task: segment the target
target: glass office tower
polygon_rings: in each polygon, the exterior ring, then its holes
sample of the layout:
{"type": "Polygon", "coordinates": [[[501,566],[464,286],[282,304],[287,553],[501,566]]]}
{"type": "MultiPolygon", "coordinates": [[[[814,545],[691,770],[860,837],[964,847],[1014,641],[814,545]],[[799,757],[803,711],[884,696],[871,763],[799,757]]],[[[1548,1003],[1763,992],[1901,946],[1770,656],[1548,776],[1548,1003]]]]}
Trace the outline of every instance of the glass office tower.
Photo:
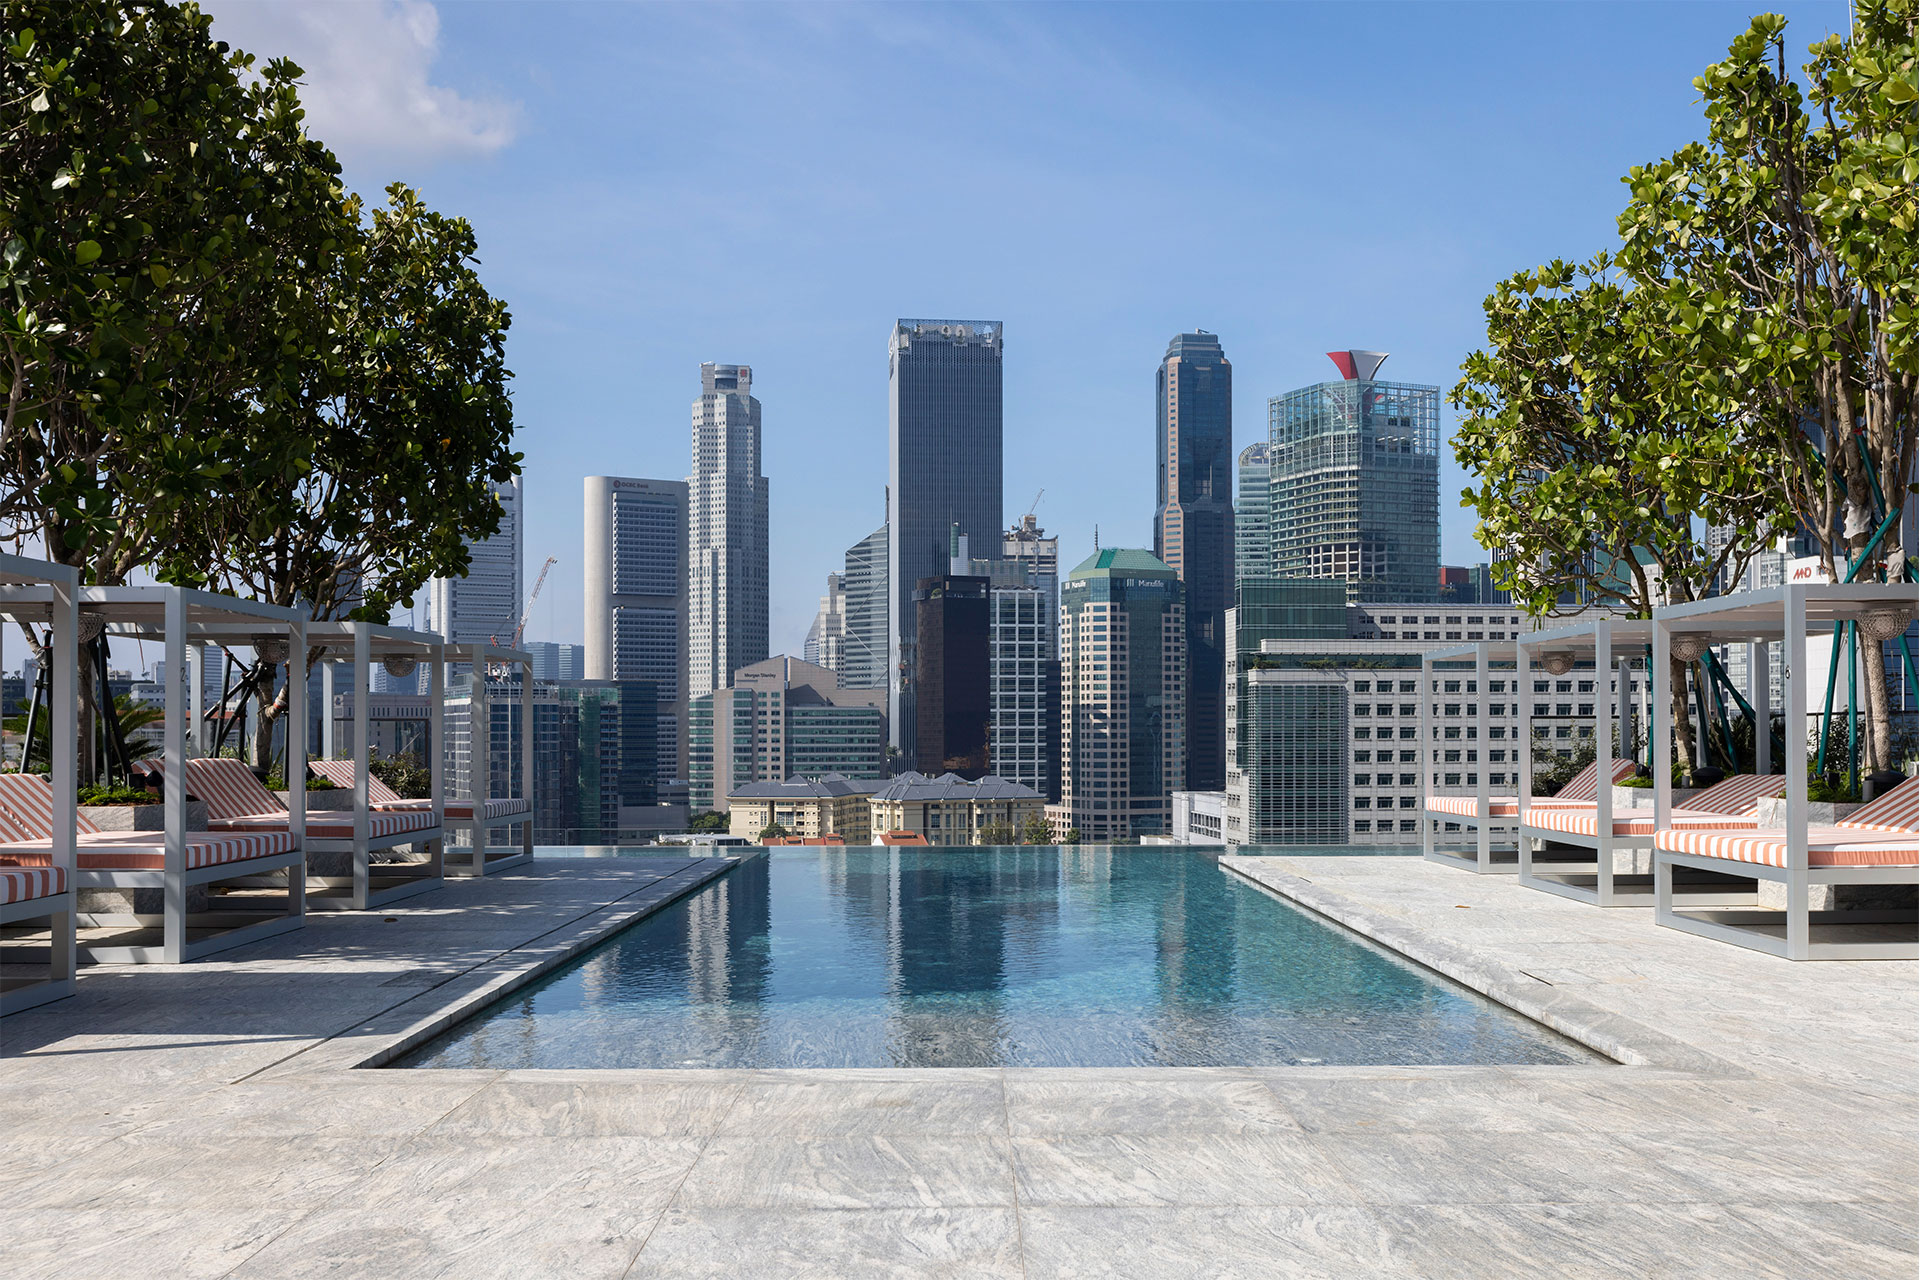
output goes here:
{"type": "Polygon", "coordinates": [[[1271,577],[1273,573],[1271,536],[1268,518],[1271,484],[1268,444],[1263,440],[1247,445],[1240,453],[1238,461],[1236,506],[1234,520],[1235,546],[1234,570],[1236,579],[1271,577]]]}
{"type": "Polygon", "coordinates": [[[1439,559],[1438,443],[1439,387],[1389,382],[1374,378],[1385,353],[1352,351],[1329,353],[1346,378],[1296,390],[1269,400],[1270,526],[1277,576],[1331,578],[1347,582],[1350,601],[1432,602],[1437,599],[1439,559]]]}
{"type": "Polygon", "coordinates": [[[998,547],[1002,529],[1002,326],[1000,321],[898,320],[889,342],[889,557],[888,674],[891,742],[907,755],[917,748],[912,681],[916,621],[913,594],[920,580],[946,575],[950,569],[950,540],[955,530],[980,549],[998,547]]]}
{"type": "Polygon", "coordinates": [[[1157,499],[1154,554],[1178,573],[1186,588],[1189,787],[1195,790],[1221,790],[1225,783],[1223,614],[1232,604],[1234,557],[1232,414],[1232,370],[1216,335],[1201,331],[1175,335],[1160,364],[1156,387],[1157,453],[1157,499]]]}

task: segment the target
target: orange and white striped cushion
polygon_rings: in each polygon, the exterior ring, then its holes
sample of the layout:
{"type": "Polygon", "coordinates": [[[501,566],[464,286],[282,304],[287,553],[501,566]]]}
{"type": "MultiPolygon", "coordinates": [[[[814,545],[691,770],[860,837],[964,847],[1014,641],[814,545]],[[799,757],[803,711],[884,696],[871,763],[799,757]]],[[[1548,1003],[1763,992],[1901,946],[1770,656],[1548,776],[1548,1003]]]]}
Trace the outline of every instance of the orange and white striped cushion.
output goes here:
{"type": "MultiPolygon", "coordinates": [[[[53,795],[50,781],[41,775],[28,773],[0,773],[0,804],[25,832],[19,839],[50,839],[53,823],[53,795]]],[[[76,831],[82,833],[98,832],[99,828],[83,814],[75,813],[76,831]]]]}
{"type": "MultiPolygon", "coordinates": [[[[76,849],[76,862],[80,870],[165,870],[165,848],[153,832],[114,832],[89,835],[76,849]]],[[[185,867],[189,870],[250,860],[290,852],[295,848],[291,835],[285,832],[237,834],[190,833],[185,844],[185,867]]],[[[0,859],[22,866],[50,866],[51,849],[44,840],[0,844],[0,859]]]]}
{"type": "Polygon", "coordinates": [[[1684,807],[1686,811],[1732,815],[1751,815],[1756,809],[1759,800],[1784,795],[1786,781],[1785,775],[1734,775],[1713,786],[1686,798],[1684,807]]]}
{"type": "MultiPolygon", "coordinates": [[[[1597,808],[1566,809],[1544,808],[1530,811],[1529,827],[1591,837],[1597,836],[1599,821],[1597,808]]],[[[1677,809],[1669,813],[1669,823],[1672,828],[1692,829],[1751,830],[1756,825],[1753,816],[1738,817],[1730,814],[1706,813],[1677,809]]],[[[1641,837],[1654,835],[1656,828],[1652,812],[1615,817],[1612,822],[1612,834],[1617,837],[1641,837]]]]}
{"type": "MultiPolygon", "coordinates": [[[[1577,774],[1550,799],[1561,802],[1576,801],[1592,802],[1597,801],[1597,778],[1598,762],[1596,761],[1577,774]]],[[[1614,758],[1612,775],[1613,781],[1618,783],[1633,775],[1637,769],[1637,762],[1630,759],[1614,758]]]]}
{"type": "MultiPolygon", "coordinates": [[[[1902,866],[1920,863],[1920,836],[1910,835],[1903,839],[1874,839],[1872,834],[1835,827],[1810,827],[1808,834],[1808,866],[1902,866]]],[[[1656,849],[1785,868],[1787,864],[1787,841],[1781,833],[1751,834],[1721,830],[1667,830],[1655,833],[1656,849]]]]}
{"type": "Polygon", "coordinates": [[[66,885],[65,869],[51,866],[0,866],[0,904],[7,904],[48,897],[64,892],[66,885]]]}
{"type": "MultiPolygon", "coordinates": [[[[508,798],[496,798],[485,801],[484,817],[489,819],[509,816],[529,811],[528,803],[524,799],[508,798]]],[[[455,800],[445,802],[444,809],[449,820],[472,820],[475,805],[472,800],[455,800]]]]}
{"type": "Polygon", "coordinates": [[[1899,832],[1920,832],[1920,776],[1907,780],[1839,822],[1838,826],[1845,829],[1899,832]]]}
{"type": "MultiPolygon", "coordinates": [[[[1483,818],[1490,816],[1480,811],[1476,796],[1429,796],[1427,803],[1428,811],[1473,818],[1483,818]]],[[[1488,797],[1489,815],[1495,819],[1513,819],[1518,817],[1519,808],[1517,797],[1488,797]]],[[[1532,797],[1529,806],[1530,812],[1554,809],[1590,806],[1594,801],[1563,800],[1556,797],[1532,797]]]]}
{"type": "MultiPolygon", "coordinates": [[[[371,838],[381,838],[413,831],[431,830],[435,825],[434,816],[430,811],[378,811],[369,813],[368,833],[371,838]]],[[[222,832],[282,832],[289,829],[290,815],[284,810],[276,812],[244,815],[210,821],[210,829],[222,832]]],[[[349,840],[354,836],[353,815],[334,811],[317,814],[308,813],[305,834],[314,839],[349,840]]]]}
{"type": "Polygon", "coordinates": [[[216,819],[247,817],[278,811],[284,815],[286,811],[275,796],[263,786],[250,768],[240,761],[227,758],[188,759],[186,766],[189,791],[207,804],[210,817],[216,819]]]}
{"type": "MultiPolygon", "coordinates": [[[[355,784],[356,765],[353,760],[309,760],[309,767],[316,776],[323,777],[343,789],[351,789],[355,784]]],[[[368,776],[368,800],[372,807],[408,806],[429,802],[410,801],[401,797],[379,778],[370,772],[368,776]]]]}

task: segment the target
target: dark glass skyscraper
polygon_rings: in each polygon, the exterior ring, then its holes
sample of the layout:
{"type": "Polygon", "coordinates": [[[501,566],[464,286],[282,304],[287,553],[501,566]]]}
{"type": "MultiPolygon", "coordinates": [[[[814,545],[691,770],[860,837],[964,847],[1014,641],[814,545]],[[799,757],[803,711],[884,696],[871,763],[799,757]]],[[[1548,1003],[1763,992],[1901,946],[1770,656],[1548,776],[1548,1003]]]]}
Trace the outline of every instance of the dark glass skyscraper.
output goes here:
{"type": "Polygon", "coordinates": [[[917,743],[915,769],[934,778],[950,771],[972,781],[989,773],[990,709],[990,579],[981,576],[943,576],[921,580],[915,593],[916,623],[916,662],[914,684],[916,696],[917,743]]]}
{"type": "Polygon", "coordinates": [[[889,344],[889,574],[888,657],[892,743],[907,755],[917,748],[912,681],[916,619],[913,594],[920,580],[949,574],[951,536],[955,529],[984,553],[998,547],[1002,529],[1002,325],[998,321],[898,320],[889,344]]]}
{"type": "Polygon", "coordinates": [[[1188,786],[1195,790],[1222,790],[1226,783],[1224,701],[1224,613],[1232,604],[1234,577],[1234,456],[1232,444],[1232,370],[1216,335],[1202,331],[1177,335],[1170,343],[1157,374],[1157,484],[1154,555],[1177,571],[1185,585],[1188,676],[1188,786]]]}

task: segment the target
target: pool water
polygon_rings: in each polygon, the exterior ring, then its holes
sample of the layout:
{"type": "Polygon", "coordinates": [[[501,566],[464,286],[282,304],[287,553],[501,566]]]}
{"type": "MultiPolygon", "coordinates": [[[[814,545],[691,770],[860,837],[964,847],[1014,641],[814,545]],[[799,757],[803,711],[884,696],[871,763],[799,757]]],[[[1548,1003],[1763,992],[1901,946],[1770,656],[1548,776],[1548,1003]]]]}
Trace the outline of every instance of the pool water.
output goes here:
{"type": "Polygon", "coordinates": [[[1595,1061],[1585,1048],[1221,871],[1213,856],[1172,849],[1082,846],[981,849],[796,849],[771,851],[611,938],[580,958],[414,1051],[397,1066],[512,1068],[706,1068],[1558,1063],[1595,1061]]]}

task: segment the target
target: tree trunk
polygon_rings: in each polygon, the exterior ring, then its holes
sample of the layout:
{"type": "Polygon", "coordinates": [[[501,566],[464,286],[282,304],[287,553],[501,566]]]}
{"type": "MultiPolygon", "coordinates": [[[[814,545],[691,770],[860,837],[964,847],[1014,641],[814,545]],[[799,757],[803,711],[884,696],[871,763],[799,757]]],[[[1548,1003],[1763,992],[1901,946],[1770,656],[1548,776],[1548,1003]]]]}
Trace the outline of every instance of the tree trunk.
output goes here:
{"type": "MultiPolygon", "coordinates": [[[[1695,767],[1694,746],[1688,685],[1688,669],[1691,664],[1670,658],[1671,713],[1673,728],[1673,748],[1681,768],[1683,777],[1690,777],[1695,767]]],[[[1653,768],[1669,767],[1659,759],[1660,752],[1656,743],[1653,768]]]]}
{"type": "Polygon", "coordinates": [[[1866,688],[1866,728],[1864,757],[1862,763],[1862,775],[1893,768],[1891,738],[1892,720],[1885,657],[1885,643],[1862,639],[1859,659],[1866,688]]]}

